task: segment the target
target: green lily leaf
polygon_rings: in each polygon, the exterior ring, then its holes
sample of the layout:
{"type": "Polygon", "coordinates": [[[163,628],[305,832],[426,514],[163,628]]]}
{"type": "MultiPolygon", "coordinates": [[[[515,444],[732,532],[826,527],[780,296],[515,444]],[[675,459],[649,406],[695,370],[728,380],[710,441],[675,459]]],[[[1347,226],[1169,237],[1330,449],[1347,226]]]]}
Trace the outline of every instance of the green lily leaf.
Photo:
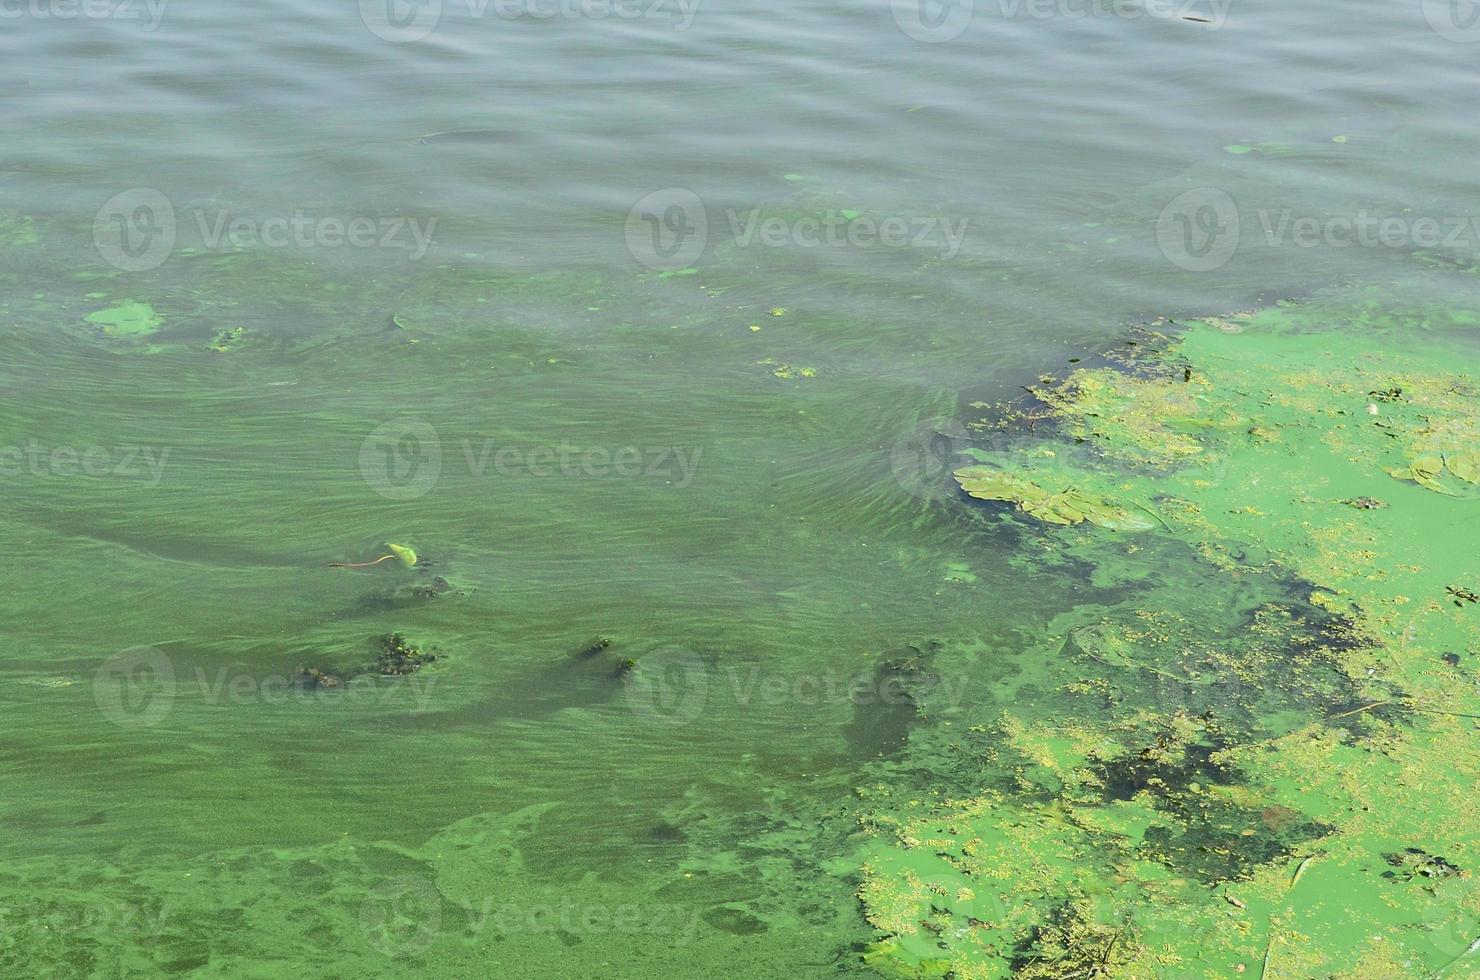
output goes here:
{"type": "Polygon", "coordinates": [[[1398,479],[1409,480],[1432,491],[1454,497],[1480,497],[1480,454],[1472,453],[1439,454],[1425,453],[1413,459],[1408,466],[1389,470],[1390,475],[1398,479]]]}
{"type": "Polygon", "coordinates": [[[417,553],[411,547],[387,542],[386,547],[399,563],[408,568],[414,567],[417,561],[417,553]]]}
{"type": "Polygon", "coordinates": [[[1461,454],[1445,454],[1444,460],[1445,465],[1451,473],[1468,483],[1480,484],[1480,454],[1474,453],[1463,453],[1461,454]]]}
{"type": "Polygon", "coordinates": [[[1045,522],[1063,525],[1071,525],[1081,523],[1086,519],[1086,514],[1072,490],[1035,499],[1031,498],[1019,501],[1019,508],[1034,517],[1045,522]]]}
{"type": "Polygon", "coordinates": [[[1153,529],[1157,524],[1149,515],[1096,498],[1095,506],[1085,512],[1086,519],[1095,525],[1118,531],[1141,531],[1153,529]]]}

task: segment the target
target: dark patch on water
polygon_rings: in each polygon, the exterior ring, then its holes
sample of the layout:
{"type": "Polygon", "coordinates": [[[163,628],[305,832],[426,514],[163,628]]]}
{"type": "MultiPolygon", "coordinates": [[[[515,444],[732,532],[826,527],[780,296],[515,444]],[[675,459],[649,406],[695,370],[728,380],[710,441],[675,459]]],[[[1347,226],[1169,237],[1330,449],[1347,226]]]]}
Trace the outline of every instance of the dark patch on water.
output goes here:
{"type": "Polygon", "coordinates": [[[1145,834],[1144,845],[1148,857],[1208,884],[1247,878],[1258,867],[1294,854],[1298,846],[1327,835],[1335,829],[1330,825],[1298,817],[1283,821],[1274,821],[1267,818],[1264,811],[1247,809],[1203,794],[1179,794],[1162,802],[1160,808],[1172,813],[1186,823],[1185,829],[1180,831],[1165,827],[1150,827],[1145,834]]]}
{"type": "Polygon", "coordinates": [[[1237,773],[1218,764],[1213,757],[1216,752],[1228,746],[1221,738],[1210,742],[1179,745],[1170,730],[1158,734],[1153,742],[1139,751],[1103,765],[1104,797],[1107,801],[1126,801],[1147,790],[1160,794],[1185,790],[1191,784],[1232,785],[1241,781],[1237,773]]]}
{"type": "Polygon", "coordinates": [[[652,826],[647,832],[647,836],[650,841],[657,844],[674,844],[683,842],[685,838],[682,828],[666,822],[662,822],[652,826]]]}
{"type": "Polygon", "coordinates": [[[736,936],[752,936],[767,932],[769,928],[765,922],[743,909],[729,906],[717,906],[705,911],[702,915],[703,920],[712,927],[736,936]]]}
{"type": "Polygon", "coordinates": [[[881,659],[875,666],[869,684],[857,684],[850,693],[853,709],[852,719],[844,728],[843,733],[853,758],[870,759],[897,754],[907,742],[912,728],[921,719],[923,703],[942,680],[930,665],[943,645],[936,639],[919,644],[912,644],[881,659]]]}

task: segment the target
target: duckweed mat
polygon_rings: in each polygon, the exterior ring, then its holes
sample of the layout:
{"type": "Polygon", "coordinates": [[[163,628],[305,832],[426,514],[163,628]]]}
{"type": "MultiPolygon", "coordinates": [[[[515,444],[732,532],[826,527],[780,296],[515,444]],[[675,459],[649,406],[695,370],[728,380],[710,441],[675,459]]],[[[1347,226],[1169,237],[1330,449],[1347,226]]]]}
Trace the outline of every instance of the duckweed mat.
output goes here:
{"type": "Polygon", "coordinates": [[[1093,364],[1040,379],[1018,400],[976,407],[969,461],[953,474],[984,524],[1011,523],[1025,534],[1013,563],[1057,562],[1070,555],[1124,590],[1118,602],[1086,602],[1055,618],[993,709],[951,719],[911,746],[908,763],[862,791],[872,835],[859,895],[879,936],[864,957],[882,972],[901,977],[1454,977],[1480,974],[1480,892],[1474,876],[1480,825],[1473,788],[1480,762],[1480,606],[1472,589],[1480,576],[1475,540],[1480,412],[1476,348],[1462,321],[1291,306],[1143,331],[1093,364]],[[1131,530],[1094,517],[1109,502],[1146,519],[1131,530]]]}

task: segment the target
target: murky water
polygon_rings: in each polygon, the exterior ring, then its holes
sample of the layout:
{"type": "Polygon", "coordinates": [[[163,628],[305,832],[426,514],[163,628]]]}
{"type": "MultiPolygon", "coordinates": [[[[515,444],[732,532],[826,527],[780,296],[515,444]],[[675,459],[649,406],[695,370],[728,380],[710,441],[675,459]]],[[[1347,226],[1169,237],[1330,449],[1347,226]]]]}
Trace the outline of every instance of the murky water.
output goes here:
{"type": "MultiPolygon", "coordinates": [[[[978,792],[972,768],[937,764],[955,734],[1017,708],[1048,721],[1065,709],[1042,653],[1078,608],[1117,608],[1145,584],[1010,522],[981,521],[947,473],[976,410],[1120,341],[1133,324],[1359,295],[1371,310],[1476,309],[1474,14],[1464,3],[717,3],[701,0],[588,3],[253,4],[26,1],[0,10],[0,523],[6,540],[0,836],[0,961],[12,976],[869,976],[862,948],[877,936],[856,898],[882,783],[925,798],[978,792]],[[379,673],[380,638],[395,631],[438,658],[414,674],[379,673]],[[419,562],[332,568],[376,559],[409,545],[419,562]]],[[[1246,596],[1181,599],[1213,620],[1286,595],[1251,585],[1246,596]]],[[[1145,546],[1200,576],[1185,545],[1145,546]]]]}

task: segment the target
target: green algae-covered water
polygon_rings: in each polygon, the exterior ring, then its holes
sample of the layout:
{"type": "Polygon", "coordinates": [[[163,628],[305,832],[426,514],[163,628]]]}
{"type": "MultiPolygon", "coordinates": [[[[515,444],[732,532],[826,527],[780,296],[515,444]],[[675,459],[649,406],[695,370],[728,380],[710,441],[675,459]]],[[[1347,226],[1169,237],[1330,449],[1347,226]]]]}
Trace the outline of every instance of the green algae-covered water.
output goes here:
{"type": "Polygon", "coordinates": [[[0,975],[22,977],[1460,977],[1480,975],[1476,520],[1480,520],[1480,286],[1472,190],[1475,27],[1464,4],[912,4],[376,5],[30,4],[0,9],[0,528],[8,549],[0,600],[0,975]]]}

